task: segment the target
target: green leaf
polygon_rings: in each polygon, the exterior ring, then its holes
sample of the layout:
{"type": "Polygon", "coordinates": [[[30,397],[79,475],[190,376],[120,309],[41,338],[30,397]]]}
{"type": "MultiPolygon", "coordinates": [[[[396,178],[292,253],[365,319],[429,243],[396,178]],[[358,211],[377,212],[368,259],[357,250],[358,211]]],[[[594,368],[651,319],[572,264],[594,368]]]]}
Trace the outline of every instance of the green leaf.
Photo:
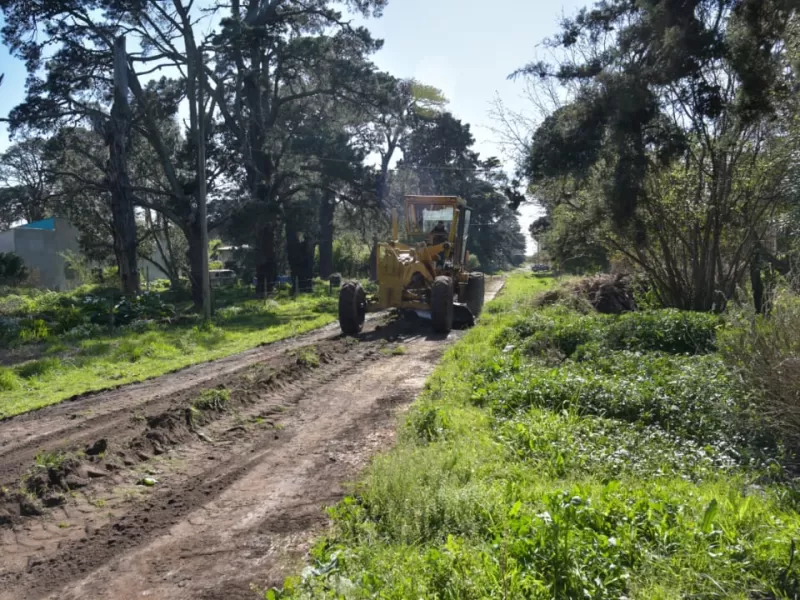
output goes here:
{"type": "Polygon", "coordinates": [[[518,499],[512,507],[509,512],[509,517],[516,517],[519,513],[521,509],[522,503],[518,499]]]}
{"type": "Polygon", "coordinates": [[[718,503],[716,499],[713,499],[706,508],[701,525],[702,532],[706,534],[710,533],[712,528],[713,522],[718,512],[718,503]]]}

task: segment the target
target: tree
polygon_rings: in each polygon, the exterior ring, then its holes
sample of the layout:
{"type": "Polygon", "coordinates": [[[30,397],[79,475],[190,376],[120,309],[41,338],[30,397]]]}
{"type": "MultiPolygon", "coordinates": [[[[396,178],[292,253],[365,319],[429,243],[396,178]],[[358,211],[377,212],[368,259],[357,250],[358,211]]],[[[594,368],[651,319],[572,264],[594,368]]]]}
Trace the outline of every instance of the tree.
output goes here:
{"type": "MultiPolygon", "coordinates": [[[[2,37],[15,54],[26,61],[29,73],[26,102],[11,113],[12,128],[29,125],[44,131],[66,125],[80,125],[105,133],[113,104],[112,84],[114,41],[121,35],[127,35],[139,49],[126,55],[128,84],[133,97],[131,123],[136,133],[147,141],[152,151],[151,159],[161,169],[160,186],[154,189],[134,181],[130,190],[134,202],[146,207],[156,195],[170,199],[164,204],[179,205],[182,210],[163,212],[186,233],[189,247],[194,299],[200,305],[204,299],[200,286],[203,260],[207,253],[202,246],[203,219],[199,216],[201,209],[202,183],[211,175],[198,167],[201,130],[214,136],[212,125],[216,103],[203,75],[201,51],[207,40],[197,38],[195,32],[213,19],[213,11],[197,6],[193,1],[153,0],[125,4],[112,0],[60,0],[33,6],[26,0],[1,0],[0,5],[6,17],[2,37]],[[186,136],[189,159],[185,160],[178,149],[170,147],[163,134],[163,123],[176,115],[182,102],[190,108],[186,136]],[[177,74],[174,80],[150,81],[151,76],[165,68],[177,74]],[[37,37],[36,32],[43,27],[49,32],[47,38],[37,37]]],[[[107,176],[109,184],[120,180],[120,160],[110,160],[114,168],[107,176]]],[[[118,158],[122,146],[108,144],[118,158]]],[[[114,235],[129,238],[129,232],[116,231],[114,235]]]]}
{"type": "Polygon", "coordinates": [[[128,294],[139,293],[139,281],[136,263],[136,236],[133,205],[127,171],[126,149],[130,123],[127,82],[128,74],[124,38],[115,32],[115,27],[97,16],[98,11],[103,11],[106,18],[112,20],[120,7],[112,1],[101,0],[86,2],[67,0],[32,6],[24,0],[4,0],[0,5],[4,13],[3,39],[13,53],[24,60],[30,75],[26,83],[27,100],[11,112],[12,131],[26,125],[44,131],[81,119],[91,122],[95,131],[102,132],[108,152],[108,158],[105,169],[114,226],[114,245],[122,288],[128,294]],[[47,30],[47,36],[37,35],[42,25],[47,30]],[[57,49],[46,55],[52,46],[57,49]]]}
{"type": "Polygon", "coordinates": [[[447,100],[439,89],[412,79],[398,79],[386,74],[379,74],[372,97],[367,99],[363,108],[365,115],[364,123],[359,129],[359,134],[368,148],[380,155],[380,170],[377,190],[378,200],[381,205],[385,204],[388,194],[389,167],[398,150],[404,152],[407,138],[419,118],[433,118],[447,104],[447,100]]]}
{"type": "Polygon", "coordinates": [[[777,0],[760,3],[747,0],[699,0],[681,3],[636,3],[616,0],[599,3],[565,22],[561,34],[549,42],[565,56],[559,65],[533,63],[521,71],[531,78],[562,83],[569,98],[543,121],[534,134],[525,167],[533,191],[545,205],[557,231],[587,207],[598,217],[593,224],[595,236],[605,248],[633,262],[651,278],[662,301],[667,305],[699,310],[720,309],[741,280],[776,207],[793,150],[779,138],[779,126],[768,119],[776,111],[775,101],[786,94],[785,57],[778,47],[792,3],[777,0]]]}
{"type": "MultiPolygon", "coordinates": [[[[209,72],[209,78],[216,84],[215,95],[227,128],[235,140],[243,161],[248,203],[240,209],[246,211],[252,226],[250,237],[254,242],[259,259],[257,263],[257,293],[265,294],[277,275],[277,242],[281,217],[292,197],[304,188],[302,163],[293,152],[293,130],[301,125],[306,115],[299,106],[316,97],[329,96],[345,102],[359,94],[360,84],[372,76],[375,68],[365,61],[365,56],[380,47],[365,28],[355,28],[345,21],[329,0],[304,0],[293,2],[282,0],[234,0],[230,6],[230,16],[223,20],[220,32],[214,39],[217,56],[216,69],[209,72]]],[[[350,0],[342,5],[365,15],[380,13],[385,0],[350,0]]]]}
{"type": "Polygon", "coordinates": [[[22,220],[29,222],[39,221],[51,215],[56,208],[58,196],[53,177],[48,161],[46,140],[41,137],[30,137],[11,145],[0,157],[0,184],[5,190],[4,194],[9,199],[4,203],[4,220],[11,222],[22,220]]]}

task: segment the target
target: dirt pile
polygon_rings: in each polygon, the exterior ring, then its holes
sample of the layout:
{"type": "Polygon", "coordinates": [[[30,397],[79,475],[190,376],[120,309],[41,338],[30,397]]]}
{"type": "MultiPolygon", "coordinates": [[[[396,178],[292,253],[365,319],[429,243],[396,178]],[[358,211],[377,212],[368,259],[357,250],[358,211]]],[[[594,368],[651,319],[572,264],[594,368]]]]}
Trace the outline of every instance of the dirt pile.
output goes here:
{"type": "Polygon", "coordinates": [[[637,310],[631,277],[627,275],[608,275],[604,274],[569,282],[543,293],[535,299],[534,304],[539,307],[561,304],[585,314],[594,311],[605,314],[618,314],[637,310]]]}
{"type": "Polygon", "coordinates": [[[619,314],[636,310],[636,305],[630,275],[600,275],[580,280],[575,287],[576,293],[586,298],[596,311],[605,314],[619,314]]]}

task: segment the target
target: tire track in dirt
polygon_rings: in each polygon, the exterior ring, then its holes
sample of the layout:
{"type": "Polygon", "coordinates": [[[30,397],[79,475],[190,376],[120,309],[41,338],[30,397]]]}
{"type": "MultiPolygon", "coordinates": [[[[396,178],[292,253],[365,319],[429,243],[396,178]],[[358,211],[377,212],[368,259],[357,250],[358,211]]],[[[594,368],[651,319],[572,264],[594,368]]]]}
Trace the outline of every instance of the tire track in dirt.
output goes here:
{"type": "MultiPolygon", "coordinates": [[[[309,545],[327,522],[322,507],[336,502],[345,492],[345,482],[354,478],[374,453],[392,445],[397,414],[417,395],[448,343],[419,324],[410,327],[402,322],[364,334],[352,350],[344,350],[336,366],[262,395],[244,410],[250,417],[279,400],[282,406],[294,406],[281,417],[280,428],[238,432],[223,419],[207,427],[216,443],[208,444],[196,439],[172,449],[168,454],[181,469],[168,464],[161,473],[163,483],[138,500],[122,505],[97,528],[86,527],[42,548],[37,538],[58,538],[57,515],[36,519],[24,531],[14,530],[14,541],[0,528],[0,600],[140,598],[171,600],[194,598],[219,599],[255,598],[250,585],[277,585],[302,562],[309,545]],[[29,556],[25,562],[7,559],[6,550],[15,547],[29,556]],[[386,342],[403,344],[404,354],[393,354],[386,342]]],[[[501,281],[487,281],[487,300],[500,290],[501,281]]],[[[448,341],[461,335],[453,331],[448,341]]]]}
{"type": "MultiPolygon", "coordinates": [[[[156,378],[114,389],[90,393],[44,408],[0,421],[0,485],[5,485],[18,478],[30,464],[37,453],[61,448],[66,441],[71,445],[90,442],[126,427],[132,411],[137,410],[145,414],[157,414],[170,405],[174,397],[203,386],[253,365],[267,362],[300,347],[339,337],[338,325],[334,323],[296,337],[283,340],[211,362],[199,364],[156,378]]],[[[388,313],[376,313],[368,316],[373,323],[385,318],[388,313]]]]}

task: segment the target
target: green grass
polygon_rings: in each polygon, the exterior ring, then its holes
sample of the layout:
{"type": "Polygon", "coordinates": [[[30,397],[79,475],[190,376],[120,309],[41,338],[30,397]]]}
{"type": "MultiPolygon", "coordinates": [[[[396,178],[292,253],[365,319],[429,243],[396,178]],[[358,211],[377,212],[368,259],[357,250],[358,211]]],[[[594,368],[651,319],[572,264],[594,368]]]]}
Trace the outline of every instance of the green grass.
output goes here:
{"type": "Polygon", "coordinates": [[[16,366],[13,370],[0,368],[0,419],[59,402],[75,395],[144,380],[195,364],[220,358],[258,346],[306,332],[335,321],[336,299],[325,295],[304,295],[295,300],[289,299],[259,301],[250,299],[220,310],[209,325],[153,325],[146,328],[119,328],[110,334],[107,330],[88,339],[57,338],[52,342],[68,347],[60,357],[52,356],[16,366]]]}
{"type": "Polygon", "coordinates": [[[203,391],[199,397],[191,405],[198,410],[206,410],[221,411],[225,410],[230,400],[230,391],[226,389],[209,389],[203,391]]]}
{"type": "Polygon", "coordinates": [[[567,336],[555,335],[547,321],[562,319],[561,330],[583,330],[580,315],[533,310],[532,298],[548,281],[525,275],[513,275],[501,297],[488,305],[480,324],[448,351],[408,415],[395,449],[375,460],[353,495],[331,509],[333,528],[312,552],[314,564],[279,590],[266,591],[267,598],[416,598],[713,599],[798,598],[800,573],[792,539],[800,536],[800,491],[782,471],[779,444],[766,443],[751,396],[737,386],[713,352],[713,338],[703,333],[720,325],[670,313],[595,319],[588,338],[565,353],[567,336]],[[640,331],[622,343],[608,331],[640,331]],[[693,321],[665,333],[658,322],[679,323],[693,321]]]}

